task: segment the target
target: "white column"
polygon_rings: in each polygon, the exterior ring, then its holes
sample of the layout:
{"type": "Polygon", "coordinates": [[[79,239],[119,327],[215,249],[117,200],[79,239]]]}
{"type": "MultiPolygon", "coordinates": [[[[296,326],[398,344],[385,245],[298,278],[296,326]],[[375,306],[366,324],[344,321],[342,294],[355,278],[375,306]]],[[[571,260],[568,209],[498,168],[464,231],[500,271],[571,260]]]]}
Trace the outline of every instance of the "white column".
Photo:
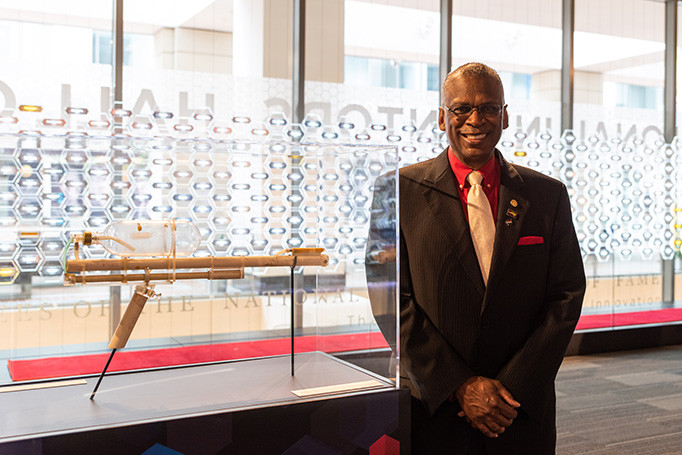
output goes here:
{"type": "Polygon", "coordinates": [[[263,77],[264,22],[264,0],[233,0],[233,75],[244,77],[263,77]]]}
{"type": "MultiPolygon", "coordinates": [[[[345,49],[344,44],[344,0],[306,0],[305,61],[305,77],[307,81],[343,82],[345,49]]],[[[265,0],[264,16],[265,20],[264,37],[264,77],[270,77],[287,79],[291,78],[292,72],[293,0],[265,0]]]]}
{"type": "MultiPolygon", "coordinates": [[[[574,71],[574,103],[579,104],[594,104],[599,105],[603,104],[603,74],[595,72],[574,71]]],[[[550,101],[560,101],[560,94],[561,74],[559,70],[549,70],[532,74],[531,83],[531,91],[534,98],[550,101]]]]}
{"type": "Polygon", "coordinates": [[[344,59],[345,55],[344,36],[344,10],[345,4],[344,0],[306,0],[306,80],[342,83],[344,79],[344,59]]]}
{"type": "Polygon", "coordinates": [[[159,68],[209,73],[221,73],[230,74],[232,67],[232,33],[186,28],[163,28],[154,33],[154,38],[156,63],[159,68]]]}

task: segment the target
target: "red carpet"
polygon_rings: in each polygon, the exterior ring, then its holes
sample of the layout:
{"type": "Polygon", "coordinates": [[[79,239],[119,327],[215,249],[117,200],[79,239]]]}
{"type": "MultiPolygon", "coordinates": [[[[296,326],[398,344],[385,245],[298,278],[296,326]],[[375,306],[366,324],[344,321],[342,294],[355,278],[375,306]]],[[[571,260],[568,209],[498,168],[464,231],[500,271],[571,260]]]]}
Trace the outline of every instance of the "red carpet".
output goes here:
{"type": "MultiPolygon", "coordinates": [[[[178,365],[250,358],[286,354],[290,352],[290,338],[273,339],[145,350],[124,350],[116,353],[108,371],[133,370],[178,365]]],[[[8,361],[9,372],[14,381],[20,381],[100,373],[109,354],[100,354],[8,361]]],[[[323,351],[331,353],[367,349],[384,348],[388,346],[380,332],[322,336],[306,336],[296,337],[295,352],[323,351]]],[[[584,315],[579,320],[577,330],[595,329],[682,321],[682,307],[658,310],[608,314],[584,315]]]]}
{"type": "MultiPolygon", "coordinates": [[[[273,339],[180,347],[148,350],[123,350],[116,353],[107,371],[121,371],[239,359],[286,354],[291,352],[290,338],[273,339]]],[[[9,375],[15,381],[21,381],[101,373],[109,354],[105,354],[83,355],[21,360],[8,360],[9,375]]],[[[330,353],[356,350],[384,348],[388,346],[380,332],[321,336],[303,336],[295,338],[295,352],[321,351],[330,353]]]]}
{"type": "Polygon", "coordinates": [[[621,327],[633,325],[663,323],[682,321],[682,308],[671,308],[665,309],[644,311],[620,313],[592,315],[583,315],[579,321],[576,330],[580,330],[615,327],[621,327]]]}

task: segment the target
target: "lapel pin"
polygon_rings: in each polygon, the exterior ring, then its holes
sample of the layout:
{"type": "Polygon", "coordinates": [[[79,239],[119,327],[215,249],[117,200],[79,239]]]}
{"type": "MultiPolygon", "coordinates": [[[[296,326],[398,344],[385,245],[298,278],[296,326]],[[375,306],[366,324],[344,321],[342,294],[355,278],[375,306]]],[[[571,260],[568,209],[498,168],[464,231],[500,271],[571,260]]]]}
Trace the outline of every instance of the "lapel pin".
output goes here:
{"type": "Polygon", "coordinates": [[[518,212],[514,210],[510,209],[508,209],[506,213],[507,216],[512,218],[516,218],[518,216],[518,212]]]}
{"type": "Polygon", "coordinates": [[[505,223],[507,226],[511,226],[513,222],[513,220],[511,219],[507,219],[505,222],[505,223]]]}
{"type": "Polygon", "coordinates": [[[517,207],[518,206],[518,202],[514,199],[511,199],[510,201],[510,205],[513,207],[517,207]]]}

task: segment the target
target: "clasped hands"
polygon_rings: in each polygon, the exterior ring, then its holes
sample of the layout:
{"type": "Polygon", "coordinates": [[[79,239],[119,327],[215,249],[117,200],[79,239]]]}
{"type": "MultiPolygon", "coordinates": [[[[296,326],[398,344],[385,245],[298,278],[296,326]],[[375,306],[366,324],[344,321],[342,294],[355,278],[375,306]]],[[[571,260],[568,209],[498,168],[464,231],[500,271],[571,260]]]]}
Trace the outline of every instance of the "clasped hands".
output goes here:
{"type": "Polygon", "coordinates": [[[491,438],[496,438],[510,426],[517,415],[516,409],[521,405],[515,400],[510,392],[497,380],[474,375],[456,390],[454,396],[463,410],[458,413],[458,417],[464,417],[471,426],[491,438]]]}

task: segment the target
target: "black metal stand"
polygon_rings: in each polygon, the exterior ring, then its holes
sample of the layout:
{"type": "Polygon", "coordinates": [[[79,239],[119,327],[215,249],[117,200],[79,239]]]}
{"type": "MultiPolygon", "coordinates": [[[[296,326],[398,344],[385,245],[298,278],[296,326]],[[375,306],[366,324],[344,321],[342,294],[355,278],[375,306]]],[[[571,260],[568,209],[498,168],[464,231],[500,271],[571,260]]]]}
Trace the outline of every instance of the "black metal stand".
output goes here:
{"type": "Polygon", "coordinates": [[[297,262],[297,258],[295,255],[293,258],[293,263],[290,270],[290,298],[291,302],[290,319],[291,323],[290,324],[291,351],[291,376],[294,376],[294,358],[295,350],[294,346],[295,330],[295,306],[294,283],[294,272],[297,262]]]}
{"type": "Polygon", "coordinates": [[[137,285],[124,314],[119,323],[108,347],[113,349],[111,354],[104,368],[89,399],[93,400],[96,392],[104,376],[115,353],[118,348],[124,348],[146,303],[148,298],[155,295],[153,291],[154,285],[149,285],[148,281],[143,284],[137,285]]]}
{"type": "Polygon", "coordinates": [[[118,349],[114,348],[111,353],[104,367],[104,368],[99,377],[95,387],[89,399],[93,400],[96,393],[105,374],[114,355],[117,350],[118,349]]]}

